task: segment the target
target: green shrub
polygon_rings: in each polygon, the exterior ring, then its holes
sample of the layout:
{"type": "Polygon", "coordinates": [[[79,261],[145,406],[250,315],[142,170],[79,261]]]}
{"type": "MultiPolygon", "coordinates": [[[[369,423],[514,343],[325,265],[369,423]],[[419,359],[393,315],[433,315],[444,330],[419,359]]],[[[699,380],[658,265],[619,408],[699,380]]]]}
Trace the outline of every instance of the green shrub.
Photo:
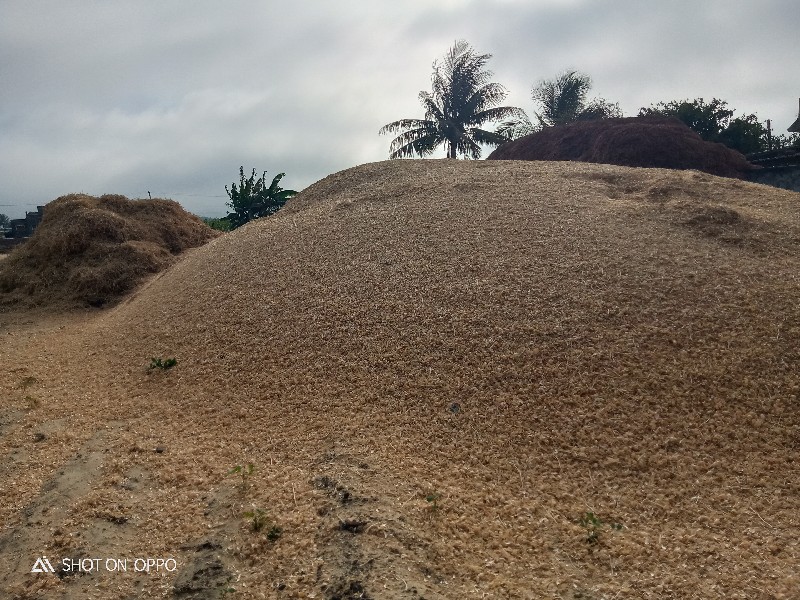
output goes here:
{"type": "Polygon", "coordinates": [[[213,229],[220,231],[227,232],[231,231],[232,227],[230,221],[225,217],[221,218],[201,217],[204,223],[213,229]]]}
{"type": "Polygon", "coordinates": [[[231,225],[231,229],[235,229],[252,220],[273,214],[279,210],[290,198],[298,193],[293,190],[285,190],[278,185],[286,173],[280,173],[274,177],[268,188],[265,183],[266,171],[257,180],[255,168],[249,178],[245,178],[243,168],[240,166],[240,184],[232,183],[230,191],[226,185],[225,189],[231,201],[227,205],[233,212],[229,213],[226,218],[231,225]]]}
{"type": "Polygon", "coordinates": [[[177,364],[177,360],[174,358],[160,359],[162,358],[151,358],[151,362],[149,367],[151,370],[157,368],[165,371],[170,369],[177,364]]]}

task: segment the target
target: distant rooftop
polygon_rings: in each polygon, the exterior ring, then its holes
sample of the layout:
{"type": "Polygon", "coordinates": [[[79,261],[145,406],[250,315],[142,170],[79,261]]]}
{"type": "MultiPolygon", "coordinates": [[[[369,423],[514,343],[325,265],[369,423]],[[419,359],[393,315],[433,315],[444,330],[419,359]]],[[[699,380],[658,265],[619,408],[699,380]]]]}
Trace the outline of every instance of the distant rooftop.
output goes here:
{"type": "Polygon", "coordinates": [[[800,108],[798,112],[798,117],[793,124],[789,126],[788,131],[791,132],[800,132],[800,108]]]}

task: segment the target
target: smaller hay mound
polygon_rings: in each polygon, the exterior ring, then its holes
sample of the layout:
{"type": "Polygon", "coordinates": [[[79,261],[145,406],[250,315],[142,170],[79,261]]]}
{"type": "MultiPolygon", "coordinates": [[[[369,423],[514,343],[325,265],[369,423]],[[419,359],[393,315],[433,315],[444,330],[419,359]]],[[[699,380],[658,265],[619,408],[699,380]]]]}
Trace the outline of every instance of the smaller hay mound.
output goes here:
{"type": "Polygon", "coordinates": [[[547,160],[564,161],[568,160],[636,167],[680,169],[693,169],[720,176],[741,178],[754,168],[742,154],[721,144],[704,141],[699,135],[677,119],[660,117],[633,117],[586,121],[548,128],[502,145],[489,155],[489,160],[547,160]]]}
{"type": "Polygon", "coordinates": [[[164,199],[130,200],[120,195],[105,195],[98,198],[82,194],[71,194],[54,200],[46,206],[43,219],[32,237],[0,264],[0,304],[32,306],[102,306],[113,302],[136,287],[146,275],[163,270],[184,250],[202,245],[219,234],[173,201],[164,199]]]}

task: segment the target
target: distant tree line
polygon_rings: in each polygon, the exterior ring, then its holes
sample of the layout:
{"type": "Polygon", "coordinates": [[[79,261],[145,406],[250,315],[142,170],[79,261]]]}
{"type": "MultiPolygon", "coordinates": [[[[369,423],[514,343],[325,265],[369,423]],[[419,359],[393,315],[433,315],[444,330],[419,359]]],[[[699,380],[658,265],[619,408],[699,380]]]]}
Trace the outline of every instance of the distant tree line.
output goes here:
{"type": "MultiPolygon", "coordinates": [[[[424,117],[399,119],[382,127],[379,134],[397,134],[390,144],[390,158],[426,157],[443,145],[449,158],[481,158],[481,144],[494,146],[546,128],[583,120],[622,117],[619,105],[600,98],[588,99],[592,78],[577,71],[566,71],[555,78],[541,81],[532,88],[532,98],[537,107],[533,121],[521,107],[499,106],[508,94],[501,84],[491,82],[492,72],[484,69],[491,55],[476,53],[466,41],[458,40],[449,51],[442,64],[433,62],[432,92],[420,91],[419,98],[425,112],[424,117]],[[484,128],[485,123],[500,122],[494,131],[484,128]]],[[[685,100],[663,102],[640,109],[639,115],[658,115],[675,117],[699,134],[704,140],[722,143],[745,154],[770,149],[800,144],[800,135],[770,135],[754,113],[736,118],[726,102],[715,98],[709,104],[699,97],[693,101],[685,100]]]]}
{"type": "Polygon", "coordinates": [[[789,136],[783,135],[768,135],[768,131],[755,114],[751,114],[734,118],[734,109],[728,108],[727,102],[714,98],[707,104],[702,97],[691,101],[687,100],[663,102],[640,109],[639,115],[659,115],[676,117],[696,132],[706,141],[718,142],[746,154],[785,147],[798,144],[800,137],[795,134],[789,136]]]}
{"type": "MultiPolygon", "coordinates": [[[[531,96],[535,104],[532,120],[522,108],[501,105],[509,93],[501,84],[491,81],[493,73],[485,68],[492,55],[477,53],[465,40],[457,40],[441,62],[433,62],[432,91],[420,91],[418,98],[425,112],[423,118],[403,118],[383,126],[378,134],[396,134],[390,145],[390,158],[427,157],[443,146],[449,158],[481,158],[482,145],[495,146],[544,129],[585,120],[623,117],[620,106],[603,98],[589,98],[592,82],[588,75],[575,70],[566,71],[551,79],[543,79],[533,86],[531,96]],[[493,123],[497,124],[493,131],[484,126],[493,123]]],[[[714,98],[708,103],[702,98],[662,102],[639,109],[639,116],[658,115],[677,118],[707,141],[722,143],[745,154],[790,146],[800,146],[800,135],[772,135],[754,113],[734,118],[735,110],[728,107],[727,102],[714,98]]],[[[275,214],[297,191],[283,189],[279,184],[285,173],[277,174],[267,186],[265,172],[258,178],[254,169],[249,177],[245,177],[244,169],[240,166],[240,183],[225,187],[230,211],[225,218],[204,219],[209,226],[224,231],[235,229],[254,219],[275,214]]],[[[0,214],[0,227],[4,223],[0,214]]]]}
{"type": "Polygon", "coordinates": [[[216,217],[201,217],[202,221],[207,225],[213,229],[220,231],[227,232],[232,230],[231,225],[227,218],[225,217],[220,218],[216,217]]]}

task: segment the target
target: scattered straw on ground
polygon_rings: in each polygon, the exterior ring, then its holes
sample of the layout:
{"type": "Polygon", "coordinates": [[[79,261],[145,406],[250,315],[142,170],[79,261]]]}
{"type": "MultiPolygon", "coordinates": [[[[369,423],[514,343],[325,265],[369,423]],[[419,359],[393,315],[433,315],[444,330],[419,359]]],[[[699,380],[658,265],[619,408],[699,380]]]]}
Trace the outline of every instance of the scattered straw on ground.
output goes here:
{"type": "Polygon", "coordinates": [[[174,261],[174,257],[186,249],[198,246],[219,235],[198,218],[182,209],[179,204],[171,200],[153,199],[133,201],[118,195],[105,195],[99,198],[81,194],[73,194],[58,198],[46,206],[43,220],[29,241],[15,249],[0,269],[0,304],[101,306],[114,301],[137,286],[145,276],[162,270],[174,261]]]}
{"type": "Polygon", "coordinates": [[[797,194],[703,174],[573,163],[398,161],[366,165],[331,176],[310,187],[277,214],[199,247],[115,309],[93,316],[0,316],[0,371],[7,399],[3,421],[2,554],[10,569],[1,582],[21,599],[47,593],[59,598],[216,597],[225,590],[240,598],[710,598],[787,599],[797,597],[799,557],[800,471],[796,458],[800,442],[800,329],[797,194]],[[62,578],[29,573],[31,561],[43,552],[51,556],[173,556],[180,564],[177,573],[97,573],[62,578]],[[147,369],[152,357],[179,361],[171,370],[147,369]],[[251,530],[259,514],[265,526],[251,530]]]}

